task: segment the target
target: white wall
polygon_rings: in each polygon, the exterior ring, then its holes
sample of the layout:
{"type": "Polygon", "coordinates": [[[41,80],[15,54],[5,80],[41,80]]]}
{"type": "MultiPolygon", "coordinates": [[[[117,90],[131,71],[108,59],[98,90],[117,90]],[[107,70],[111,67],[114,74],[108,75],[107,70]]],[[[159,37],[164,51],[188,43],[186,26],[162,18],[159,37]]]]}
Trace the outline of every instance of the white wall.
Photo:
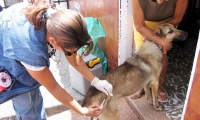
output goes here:
{"type": "Polygon", "coordinates": [[[133,26],[132,11],[132,7],[131,0],[119,0],[119,34],[118,51],[118,65],[121,65],[127,58],[131,57],[134,49],[133,36],[133,26]]]}

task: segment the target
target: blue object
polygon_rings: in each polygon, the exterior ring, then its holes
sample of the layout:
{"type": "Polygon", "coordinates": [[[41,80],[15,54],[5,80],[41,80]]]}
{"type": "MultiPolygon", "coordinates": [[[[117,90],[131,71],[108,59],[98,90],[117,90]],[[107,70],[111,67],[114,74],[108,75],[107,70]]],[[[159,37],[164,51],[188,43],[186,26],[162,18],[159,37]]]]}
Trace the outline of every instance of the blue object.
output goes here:
{"type": "Polygon", "coordinates": [[[40,85],[27,71],[23,65],[17,63],[16,61],[20,61],[33,66],[49,66],[49,59],[46,40],[45,34],[44,30],[41,29],[37,31],[35,30],[33,25],[29,22],[25,15],[21,13],[22,8],[25,6],[24,3],[18,3],[8,8],[1,12],[0,13],[0,69],[5,68],[11,74],[14,76],[16,81],[10,89],[2,92],[0,92],[0,104],[7,101],[20,94],[28,92],[33,90],[39,87],[40,85]]]}

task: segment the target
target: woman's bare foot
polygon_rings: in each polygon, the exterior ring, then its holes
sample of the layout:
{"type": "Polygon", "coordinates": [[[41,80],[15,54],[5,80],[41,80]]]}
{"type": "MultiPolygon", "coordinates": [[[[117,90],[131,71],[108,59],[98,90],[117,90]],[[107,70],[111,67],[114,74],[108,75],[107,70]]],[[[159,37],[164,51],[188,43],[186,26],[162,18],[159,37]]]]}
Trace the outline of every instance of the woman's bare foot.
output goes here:
{"type": "Polygon", "coordinates": [[[141,89],[129,97],[132,99],[136,99],[141,97],[144,93],[144,89],[143,88],[141,89]]]}
{"type": "Polygon", "coordinates": [[[165,85],[159,85],[158,94],[158,101],[161,102],[167,102],[168,100],[168,93],[167,93],[165,85]]]}

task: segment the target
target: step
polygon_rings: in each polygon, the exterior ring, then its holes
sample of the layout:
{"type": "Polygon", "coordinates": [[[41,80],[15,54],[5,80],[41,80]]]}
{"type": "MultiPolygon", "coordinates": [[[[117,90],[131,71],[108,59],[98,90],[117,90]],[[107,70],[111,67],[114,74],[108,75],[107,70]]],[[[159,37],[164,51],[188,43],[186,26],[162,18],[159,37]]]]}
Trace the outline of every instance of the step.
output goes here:
{"type": "Polygon", "coordinates": [[[140,97],[142,98],[134,99],[130,99],[129,95],[128,97],[125,97],[125,99],[129,105],[132,109],[133,111],[139,119],[140,120],[168,120],[170,119],[166,116],[164,111],[156,111],[151,104],[149,104],[145,97],[145,96],[140,97]]]}

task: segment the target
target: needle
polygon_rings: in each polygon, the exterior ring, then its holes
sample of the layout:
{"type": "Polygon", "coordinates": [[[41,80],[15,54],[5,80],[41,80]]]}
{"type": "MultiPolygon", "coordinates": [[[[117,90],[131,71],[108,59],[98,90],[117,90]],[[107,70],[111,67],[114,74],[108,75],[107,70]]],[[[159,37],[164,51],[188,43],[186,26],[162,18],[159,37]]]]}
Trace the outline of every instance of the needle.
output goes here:
{"type": "Polygon", "coordinates": [[[106,100],[105,98],[100,105],[100,106],[104,104],[106,100]]]}

